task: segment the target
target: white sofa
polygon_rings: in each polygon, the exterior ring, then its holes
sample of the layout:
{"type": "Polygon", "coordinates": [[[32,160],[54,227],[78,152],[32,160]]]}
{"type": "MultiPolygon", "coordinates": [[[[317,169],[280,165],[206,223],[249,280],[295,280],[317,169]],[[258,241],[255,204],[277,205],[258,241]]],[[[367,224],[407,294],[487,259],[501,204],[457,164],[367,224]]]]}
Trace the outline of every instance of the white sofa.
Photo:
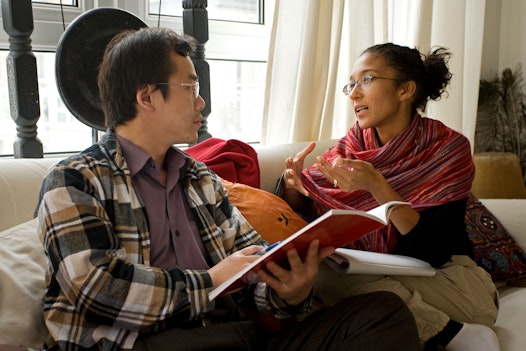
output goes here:
{"type": "MultiPolygon", "coordinates": [[[[44,269],[46,259],[31,220],[43,176],[49,166],[58,160],[56,157],[43,159],[0,159],[0,238],[0,344],[24,345],[34,348],[39,348],[46,334],[42,319],[41,306],[44,287],[44,269]]],[[[502,351],[522,351],[526,349],[526,334],[523,329],[526,324],[526,287],[501,287],[499,318],[494,328],[498,335],[502,351]]],[[[286,157],[294,155],[308,143],[295,143],[294,144],[267,146],[256,145],[261,173],[261,188],[272,193],[283,169],[286,157]]],[[[488,199],[481,201],[502,223],[516,241],[526,250],[526,200],[488,199]]],[[[331,145],[333,141],[319,142],[316,149],[307,160],[307,164],[314,162],[314,157],[331,145]]]]}

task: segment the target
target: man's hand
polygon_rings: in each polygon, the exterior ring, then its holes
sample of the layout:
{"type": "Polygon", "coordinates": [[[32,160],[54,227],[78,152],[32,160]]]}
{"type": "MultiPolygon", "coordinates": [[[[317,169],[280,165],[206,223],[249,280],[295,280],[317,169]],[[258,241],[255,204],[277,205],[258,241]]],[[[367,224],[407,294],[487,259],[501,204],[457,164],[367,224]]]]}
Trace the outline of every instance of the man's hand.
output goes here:
{"type": "Polygon", "coordinates": [[[263,246],[253,245],[235,252],[220,262],[209,269],[208,272],[212,280],[213,286],[215,288],[233,276],[259,258],[259,256],[255,253],[264,248],[263,246]]]}
{"type": "Polygon", "coordinates": [[[304,301],[309,295],[318,272],[318,265],[323,259],[333,253],[335,249],[332,247],[319,248],[319,240],[314,240],[310,245],[304,261],[299,257],[298,252],[294,249],[287,251],[287,255],[290,266],[290,270],[281,267],[274,262],[268,262],[266,266],[266,270],[259,270],[257,273],[260,279],[277,292],[280,297],[289,305],[293,306],[298,305],[304,301]]]}

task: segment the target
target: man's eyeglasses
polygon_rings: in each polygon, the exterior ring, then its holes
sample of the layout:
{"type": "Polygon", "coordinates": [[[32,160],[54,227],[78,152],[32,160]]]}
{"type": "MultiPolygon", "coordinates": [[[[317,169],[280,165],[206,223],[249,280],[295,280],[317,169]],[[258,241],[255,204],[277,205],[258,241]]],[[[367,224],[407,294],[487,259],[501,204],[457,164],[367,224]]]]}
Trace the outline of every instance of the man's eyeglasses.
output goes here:
{"type": "Polygon", "coordinates": [[[346,96],[350,95],[355,87],[364,88],[366,88],[370,86],[371,82],[375,79],[384,79],[397,81],[400,79],[394,78],[381,77],[377,76],[366,75],[353,82],[351,82],[347,84],[343,87],[343,92],[346,96]]]}
{"type": "Polygon", "coordinates": [[[200,88],[199,81],[195,81],[194,83],[166,83],[168,82],[155,83],[153,84],[160,85],[174,85],[178,86],[191,87],[194,97],[196,98],[198,97],[200,92],[200,88]]]}

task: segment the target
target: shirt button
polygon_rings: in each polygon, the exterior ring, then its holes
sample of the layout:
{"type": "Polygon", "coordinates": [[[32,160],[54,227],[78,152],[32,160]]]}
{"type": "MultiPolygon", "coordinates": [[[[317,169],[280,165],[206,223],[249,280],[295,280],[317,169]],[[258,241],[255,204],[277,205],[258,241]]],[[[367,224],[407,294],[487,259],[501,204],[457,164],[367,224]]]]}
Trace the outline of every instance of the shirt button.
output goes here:
{"type": "Polygon", "coordinates": [[[180,232],[177,230],[176,230],[175,234],[178,238],[180,236],[180,232]]]}

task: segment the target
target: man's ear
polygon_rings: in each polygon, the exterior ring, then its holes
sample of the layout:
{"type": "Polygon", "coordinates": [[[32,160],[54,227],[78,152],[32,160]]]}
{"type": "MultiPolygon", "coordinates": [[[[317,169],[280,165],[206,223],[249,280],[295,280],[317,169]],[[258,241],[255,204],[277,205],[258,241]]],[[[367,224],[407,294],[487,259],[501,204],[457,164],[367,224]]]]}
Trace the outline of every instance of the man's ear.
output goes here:
{"type": "Polygon", "coordinates": [[[152,110],[153,106],[151,102],[151,94],[154,90],[154,85],[150,84],[147,84],[138,89],[136,93],[136,102],[140,108],[142,108],[148,110],[152,110]]]}
{"type": "Polygon", "coordinates": [[[413,98],[416,92],[416,83],[413,81],[409,81],[404,83],[400,86],[400,94],[399,92],[400,101],[402,101],[413,98]]]}

